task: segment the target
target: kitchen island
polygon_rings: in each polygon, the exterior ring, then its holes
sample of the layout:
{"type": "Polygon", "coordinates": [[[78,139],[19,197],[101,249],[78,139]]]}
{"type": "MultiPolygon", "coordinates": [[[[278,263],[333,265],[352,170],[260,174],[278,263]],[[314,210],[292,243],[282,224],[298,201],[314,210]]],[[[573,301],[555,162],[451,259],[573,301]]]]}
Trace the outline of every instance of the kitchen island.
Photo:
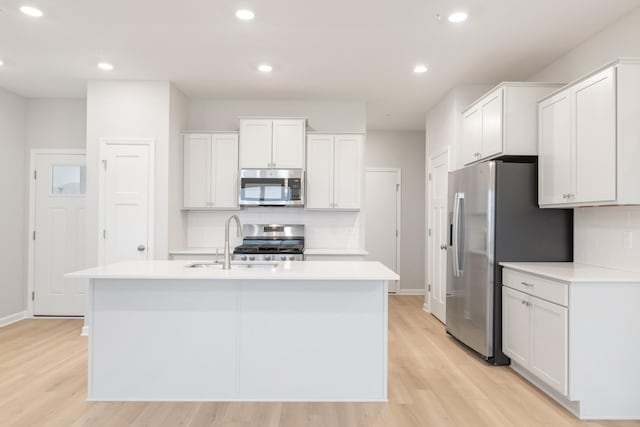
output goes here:
{"type": "Polygon", "coordinates": [[[191,268],[192,261],[138,261],[119,263],[69,274],[68,277],[90,278],[88,313],[89,352],[88,399],[95,401],[385,401],[387,397],[387,281],[400,279],[397,274],[378,262],[284,262],[274,265],[232,266],[231,271],[218,268],[191,268]]]}

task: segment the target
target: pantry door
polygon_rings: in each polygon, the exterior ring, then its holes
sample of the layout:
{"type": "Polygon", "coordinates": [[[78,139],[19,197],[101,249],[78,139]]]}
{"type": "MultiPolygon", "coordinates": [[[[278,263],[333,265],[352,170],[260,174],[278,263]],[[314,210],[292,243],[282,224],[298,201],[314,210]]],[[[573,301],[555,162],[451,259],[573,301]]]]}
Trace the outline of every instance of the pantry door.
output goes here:
{"type": "Polygon", "coordinates": [[[32,283],[30,297],[34,316],[82,316],[84,307],[87,283],[83,280],[65,278],[63,274],[82,269],[87,267],[85,232],[86,194],[86,178],[85,153],[81,150],[58,150],[52,151],[34,150],[31,157],[32,173],[32,186],[30,206],[32,226],[30,233],[30,267],[29,276],[32,283]]]}
{"type": "MultiPolygon", "coordinates": [[[[368,253],[367,260],[380,262],[400,275],[401,188],[401,170],[393,168],[367,168],[365,180],[366,226],[365,234],[366,238],[366,246],[368,253]]],[[[399,281],[389,281],[389,292],[398,293],[400,286],[399,281]]]]}
{"type": "Polygon", "coordinates": [[[144,260],[153,259],[153,140],[119,139],[117,140],[103,140],[101,146],[100,185],[99,256],[101,266],[123,261],[144,260]]]}

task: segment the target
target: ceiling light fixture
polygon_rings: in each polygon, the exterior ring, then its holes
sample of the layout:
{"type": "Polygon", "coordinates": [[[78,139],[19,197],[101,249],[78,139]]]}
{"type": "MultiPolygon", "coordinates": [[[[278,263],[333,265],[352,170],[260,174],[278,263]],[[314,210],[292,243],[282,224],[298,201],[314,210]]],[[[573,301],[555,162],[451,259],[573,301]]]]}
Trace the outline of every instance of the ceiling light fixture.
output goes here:
{"type": "Polygon", "coordinates": [[[452,23],[460,23],[466,21],[468,17],[468,14],[464,12],[457,12],[450,14],[448,17],[448,21],[452,23]]]}
{"type": "Polygon", "coordinates": [[[272,71],[273,69],[274,68],[270,65],[268,64],[262,64],[258,66],[258,70],[264,73],[268,73],[272,71]]]}
{"type": "Polygon", "coordinates": [[[112,64],[104,62],[101,62],[97,64],[97,67],[105,71],[111,71],[115,68],[114,67],[112,64]]]}
{"type": "Polygon", "coordinates": [[[242,10],[237,10],[235,16],[239,19],[247,21],[254,19],[255,15],[251,10],[245,9],[240,9],[242,10]]]}
{"type": "Polygon", "coordinates": [[[31,6],[21,6],[19,10],[24,14],[33,17],[41,17],[43,16],[43,12],[39,9],[31,6]]]}
{"type": "Polygon", "coordinates": [[[424,73],[429,69],[424,65],[418,65],[414,67],[414,73],[420,74],[424,73]]]}

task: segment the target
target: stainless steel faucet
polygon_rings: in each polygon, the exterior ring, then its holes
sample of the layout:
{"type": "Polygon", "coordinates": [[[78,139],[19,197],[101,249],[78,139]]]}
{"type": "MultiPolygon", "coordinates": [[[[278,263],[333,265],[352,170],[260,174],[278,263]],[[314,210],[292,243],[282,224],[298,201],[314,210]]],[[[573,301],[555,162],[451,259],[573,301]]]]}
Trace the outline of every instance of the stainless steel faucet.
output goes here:
{"type": "Polygon", "coordinates": [[[239,238],[243,238],[242,227],[239,217],[236,215],[231,215],[227,220],[225,224],[225,235],[224,258],[223,269],[227,270],[231,268],[231,258],[229,242],[229,229],[231,220],[235,219],[236,224],[237,228],[237,235],[239,238]]]}

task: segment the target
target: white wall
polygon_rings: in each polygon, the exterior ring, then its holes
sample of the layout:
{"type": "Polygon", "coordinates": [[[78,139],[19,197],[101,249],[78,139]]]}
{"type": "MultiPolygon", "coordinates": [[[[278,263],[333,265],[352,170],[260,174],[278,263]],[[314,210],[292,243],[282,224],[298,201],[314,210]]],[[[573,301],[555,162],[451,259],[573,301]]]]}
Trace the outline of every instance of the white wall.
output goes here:
{"type": "Polygon", "coordinates": [[[26,258],[27,217],[26,210],[26,173],[27,155],[25,130],[26,120],[26,100],[0,87],[0,179],[4,184],[2,191],[2,200],[4,208],[0,212],[0,235],[2,239],[0,246],[0,319],[13,314],[24,312],[25,308],[26,258]]]}
{"type": "Polygon", "coordinates": [[[186,240],[187,228],[187,216],[186,212],[182,211],[183,199],[183,158],[182,131],[187,129],[189,104],[188,98],[172,85],[170,86],[169,136],[169,186],[168,190],[169,194],[168,229],[168,245],[169,249],[182,248],[187,246],[186,240]]]}
{"type": "Polygon", "coordinates": [[[170,126],[169,120],[170,110],[170,82],[154,81],[89,81],[87,87],[87,232],[88,239],[87,248],[90,255],[90,264],[97,264],[98,237],[98,184],[100,161],[100,138],[153,138],[155,142],[155,199],[154,214],[155,228],[154,239],[155,243],[154,256],[158,259],[165,259],[168,255],[169,152],[170,126]]]}
{"type": "Polygon", "coordinates": [[[272,116],[307,117],[310,129],[323,131],[366,132],[366,106],[364,102],[348,101],[316,101],[294,100],[208,100],[198,99],[190,101],[189,124],[189,130],[212,130],[223,131],[238,130],[238,116],[272,116]]]}
{"type": "Polygon", "coordinates": [[[401,278],[400,285],[402,290],[423,290],[425,285],[424,275],[425,245],[424,239],[425,227],[424,217],[425,177],[425,133],[418,131],[371,131],[367,133],[365,164],[366,168],[378,167],[393,168],[400,168],[402,176],[401,259],[400,272],[401,278]]]}
{"type": "Polygon", "coordinates": [[[26,140],[28,149],[39,148],[64,149],[84,149],[86,145],[86,99],[27,99],[26,129],[26,140]]]}
{"type": "MultiPolygon", "coordinates": [[[[575,209],[574,224],[574,261],[600,266],[640,272],[640,207],[595,207],[575,209]],[[632,249],[625,243],[631,235],[632,249]]],[[[563,56],[531,76],[529,80],[536,81],[571,81],[618,57],[640,57],[640,7],[584,42],[563,56]]]]}
{"type": "MultiPolygon", "coordinates": [[[[221,247],[224,239],[224,221],[232,214],[238,214],[243,223],[302,223],[306,225],[306,240],[305,244],[307,248],[362,248],[364,244],[364,225],[361,221],[359,212],[314,212],[296,208],[255,208],[224,212],[204,212],[190,211],[187,215],[187,247],[221,247]]],[[[192,100],[189,104],[189,130],[214,130],[221,131],[238,130],[238,116],[256,116],[307,117],[309,129],[323,131],[366,132],[366,106],[364,102],[340,101],[261,100],[192,100]]],[[[183,249],[172,245],[171,249],[183,249]]]]}

